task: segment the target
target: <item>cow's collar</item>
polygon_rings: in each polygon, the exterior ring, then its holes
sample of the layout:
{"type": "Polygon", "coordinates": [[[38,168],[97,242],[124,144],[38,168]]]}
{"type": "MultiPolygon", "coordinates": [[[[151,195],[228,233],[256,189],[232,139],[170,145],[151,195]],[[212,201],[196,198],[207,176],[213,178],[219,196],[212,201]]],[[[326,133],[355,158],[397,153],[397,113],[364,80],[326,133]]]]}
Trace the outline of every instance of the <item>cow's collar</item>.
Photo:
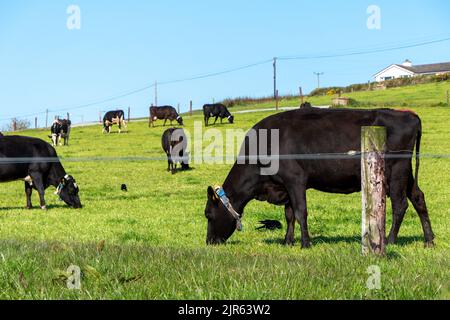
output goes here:
{"type": "Polygon", "coordinates": [[[179,116],[175,119],[178,121],[181,117],[182,116],[179,116]]]}
{"type": "Polygon", "coordinates": [[[243,226],[241,221],[242,217],[242,215],[237,212],[233,207],[222,186],[216,185],[214,188],[214,192],[217,197],[225,207],[229,213],[233,216],[237,223],[237,230],[239,231],[243,231],[243,226]]]}
{"type": "Polygon", "coordinates": [[[229,120],[230,120],[231,116],[231,115],[226,118],[229,120]]]}

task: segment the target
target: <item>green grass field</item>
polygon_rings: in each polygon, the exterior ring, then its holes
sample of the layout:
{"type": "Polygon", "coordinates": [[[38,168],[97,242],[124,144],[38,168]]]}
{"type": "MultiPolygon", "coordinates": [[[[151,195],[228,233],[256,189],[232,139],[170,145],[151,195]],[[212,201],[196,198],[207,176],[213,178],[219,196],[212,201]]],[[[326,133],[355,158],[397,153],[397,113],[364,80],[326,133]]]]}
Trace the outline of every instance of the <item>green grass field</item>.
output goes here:
{"type": "MultiPolygon", "coordinates": [[[[342,96],[351,98],[355,100],[363,106],[390,107],[396,107],[405,108],[429,106],[444,106],[447,102],[446,92],[450,89],[450,81],[433,83],[410,86],[400,87],[377,91],[363,91],[343,94],[342,96]]],[[[332,98],[337,96],[315,96],[304,98],[314,105],[330,105],[332,98]]],[[[290,97],[281,99],[279,103],[280,107],[300,106],[300,101],[298,97],[290,97]]],[[[266,102],[264,103],[257,103],[246,105],[244,109],[257,109],[274,107],[274,102],[266,102]]],[[[243,109],[238,106],[234,109],[243,109]]]]}
{"type": "MultiPolygon", "coordinates": [[[[81,190],[82,210],[67,209],[53,194],[53,188],[46,192],[49,211],[25,210],[25,197],[22,182],[2,184],[0,202],[0,299],[449,299],[449,274],[450,159],[425,158],[421,164],[420,185],[425,193],[436,238],[436,249],[423,249],[423,234],[418,217],[411,205],[401,229],[399,244],[389,247],[387,258],[363,257],[360,252],[361,205],[360,194],[346,196],[320,193],[315,191],[308,191],[309,225],[314,247],[303,251],[299,244],[300,229],[296,229],[296,247],[286,247],[281,244],[286,231],[256,231],[257,221],[264,219],[281,220],[285,226],[283,208],[254,201],[246,208],[243,233],[235,234],[226,246],[210,247],[205,246],[206,222],[204,215],[207,185],[224,182],[231,165],[194,165],[194,170],[173,175],[166,172],[167,161],[103,161],[69,162],[63,160],[76,157],[163,157],[160,140],[163,127],[151,129],[143,121],[129,124],[129,133],[102,135],[100,126],[73,128],[70,147],[58,147],[58,152],[67,171],[76,178],[81,190]],[[68,290],[65,282],[66,270],[71,265],[80,266],[83,272],[82,289],[77,291],[68,290]],[[370,290],[365,286],[369,276],[366,268],[373,265],[381,267],[381,290],[370,290]],[[122,182],[128,185],[129,193],[120,192],[122,182]]],[[[450,108],[420,107],[411,102],[411,107],[422,117],[424,129],[422,152],[428,154],[450,154],[450,108]]],[[[235,126],[225,125],[216,127],[223,132],[229,128],[249,129],[259,120],[267,116],[269,111],[237,115],[235,126]]],[[[399,108],[413,99],[392,89],[399,108]]],[[[200,115],[185,119],[187,131],[193,131],[194,121],[201,121],[200,115]]],[[[28,131],[22,134],[46,138],[47,131],[28,131]]],[[[387,90],[358,100],[376,101],[387,90]]],[[[389,207],[387,224],[390,229],[391,211],[389,207]]],[[[34,205],[38,204],[37,193],[33,194],[34,205]]]]}

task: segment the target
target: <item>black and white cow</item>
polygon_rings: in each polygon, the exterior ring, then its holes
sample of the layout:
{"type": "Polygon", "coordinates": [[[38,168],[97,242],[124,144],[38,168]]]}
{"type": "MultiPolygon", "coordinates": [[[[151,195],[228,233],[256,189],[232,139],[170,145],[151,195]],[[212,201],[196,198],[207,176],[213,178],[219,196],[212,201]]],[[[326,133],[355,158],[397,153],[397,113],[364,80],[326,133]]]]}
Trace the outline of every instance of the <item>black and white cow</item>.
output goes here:
{"type": "Polygon", "coordinates": [[[41,208],[45,210],[46,206],[44,195],[47,188],[53,185],[56,189],[56,193],[69,207],[78,208],[82,207],[79,196],[79,189],[74,178],[66,173],[60,161],[54,148],[49,144],[39,139],[29,137],[17,136],[5,136],[0,139],[0,182],[8,182],[17,180],[21,180],[25,181],[25,190],[27,202],[27,208],[32,209],[31,196],[33,189],[38,191],[39,195],[41,208]]]}
{"type": "Polygon", "coordinates": [[[177,167],[177,163],[181,163],[181,170],[189,170],[189,156],[186,151],[188,143],[186,134],[183,129],[170,128],[165,131],[162,137],[162,147],[165,152],[167,156],[168,162],[168,167],[167,171],[175,175],[177,167]]]}
{"type": "Polygon", "coordinates": [[[61,146],[62,144],[61,139],[65,140],[64,141],[64,146],[68,146],[69,145],[69,141],[71,128],[71,122],[70,120],[62,119],[56,119],[53,123],[51,127],[51,135],[49,136],[51,139],[54,147],[59,145],[61,146]]]}
{"type": "Polygon", "coordinates": [[[126,129],[127,128],[127,124],[125,120],[125,114],[123,110],[119,110],[115,111],[110,111],[105,114],[103,118],[103,133],[111,133],[111,127],[114,125],[118,125],[118,131],[120,134],[123,125],[126,129]]]}
{"type": "MultiPolygon", "coordinates": [[[[318,156],[325,154],[351,154],[361,149],[361,126],[383,126],[387,128],[387,152],[386,163],[386,179],[387,193],[391,198],[393,214],[392,226],[388,239],[388,243],[395,243],[410,200],[418,214],[422,225],[426,246],[433,246],[434,235],[432,230],[424,195],[418,185],[418,180],[422,127],[420,118],[412,112],[404,112],[385,109],[375,110],[323,110],[322,109],[300,109],[271,116],[261,121],[253,128],[256,132],[270,130],[279,130],[279,143],[274,155],[279,155],[279,171],[271,175],[263,175],[261,170],[267,167],[260,162],[236,162],[221,188],[209,187],[205,214],[208,220],[207,237],[207,244],[220,244],[228,240],[241,224],[241,219],[247,204],[254,199],[285,207],[286,220],[288,224],[285,242],[291,246],[294,242],[294,226],[296,219],[301,227],[301,245],[306,248],[311,245],[307,221],[307,212],[306,191],[310,189],[339,194],[349,194],[361,191],[361,156],[341,158],[330,158],[318,156]],[[416,149],[416,164],[414,177],[412,162],[415,147],[416,149]],[[297,157],[303,154],[307,157],[297,157]]],[[[250,144],[250,134],[244,142],[241,154],[246,157],[255,155],[248,150],[256,151],[250,144]]],[[[272,154],[274,142],[269,147],[260,156],[272,154]]]]}
{"type": "Polygon", "coordinates": [[[215,117],[214,126],[219,118],[220,118],[221,125],[223,123],[223,119],[227,119],[230,124],[234,124],[234,118],[228,110],[226,106],[222,104],[207,104],[203,106],[203,107],[205,126],[209,126],[209,119],[215,117]]]}

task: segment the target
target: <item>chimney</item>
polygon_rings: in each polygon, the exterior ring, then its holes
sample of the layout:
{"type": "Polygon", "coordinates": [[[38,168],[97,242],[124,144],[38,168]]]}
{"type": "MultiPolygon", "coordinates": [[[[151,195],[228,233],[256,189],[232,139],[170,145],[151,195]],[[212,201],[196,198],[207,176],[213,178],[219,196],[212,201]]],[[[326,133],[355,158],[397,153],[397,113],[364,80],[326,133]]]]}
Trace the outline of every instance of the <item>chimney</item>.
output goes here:
{"type": "Polygon", "coordinates": [[[404,61],[402,65],[406,67],[412,67],[413,65],[411,61],[407,59],[407,60],[404,61]]]}

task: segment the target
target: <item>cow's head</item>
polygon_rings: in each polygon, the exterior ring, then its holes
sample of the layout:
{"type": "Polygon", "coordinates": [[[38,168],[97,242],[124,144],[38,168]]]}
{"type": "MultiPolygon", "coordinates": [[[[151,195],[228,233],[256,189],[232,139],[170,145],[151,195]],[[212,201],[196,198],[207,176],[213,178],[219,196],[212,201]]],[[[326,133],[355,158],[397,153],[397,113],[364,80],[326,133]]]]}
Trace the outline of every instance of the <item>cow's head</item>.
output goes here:
{"type": "Polygon", "coordinates": [[[234,123],[234,116],[230,115],[228,118],[229,123],[232,124],[234,123]]]}
{"type": "Polygon", "coordinates": [[[213,245],[222,244],[226,242],[233,234],[237,228],[237,220],[232,216],[228,210],[220,200],[212,187],[208,187],[207,194],[208,198],[205,210],[205,215],[208,220],[207,235],[206,241],[208,245],[213,245]]]}
{"type": "Polygon", "coordinates": [[[178,116],[177,119],[176,119],[179,125],[184,126],[183,119],[181,116],[178,116]]]}
{"type": "Polygon", "coordinates": [[[62,178],[56,192],[59,196],[61,200],[65,202],[69,207],[78,209],[83,207],[82,206],[79,196],[79,189],[74,178],[67,174],[64,178],[62,178]]]}

